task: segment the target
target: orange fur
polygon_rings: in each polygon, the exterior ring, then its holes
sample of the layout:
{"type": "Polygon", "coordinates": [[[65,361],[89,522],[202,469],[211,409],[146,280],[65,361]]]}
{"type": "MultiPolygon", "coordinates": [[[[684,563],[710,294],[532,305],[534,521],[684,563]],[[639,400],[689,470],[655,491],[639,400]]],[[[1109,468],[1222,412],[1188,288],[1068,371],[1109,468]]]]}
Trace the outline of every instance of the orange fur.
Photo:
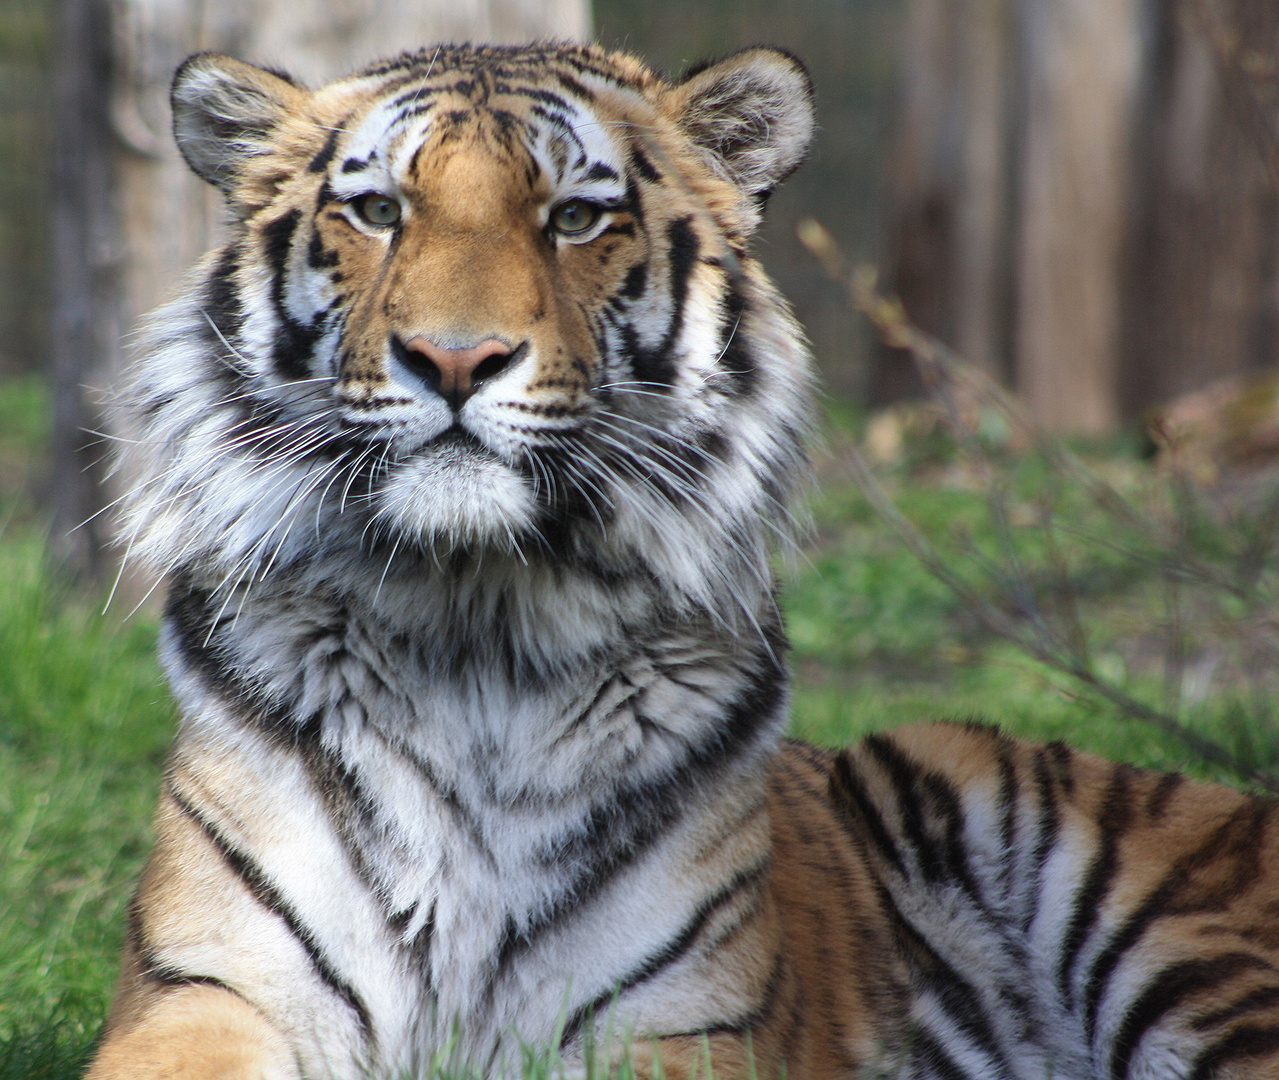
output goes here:
{"type": "MultiPolygon", "coordinates": [[[[652,696],[653,715],[624,714],[606,734],[640,756],[648,727],[669,721],[677,744],[710,727],[716,756],[734,724],[759,736],[727,780],[706,765],[707,792],[688,781],[686,817],[651,817],[670,833],[660,903],[691,882],[679,912],[694,915],[626,969],[635,1015],[661,1018],[628,1048],[641,1076],[848,1080],[938,1064],[938,1075],[961,1075],[957,1061],[1017,1060],[997,1074],[1039,1080],[1063,1058],[1077,1076],[1124,1076],[1141,1052],[1203,1080],[1258,1080],[1279,1073],[1279,850],[1274,803],[960,725],[922,725],[870,738],[839,754],[787,743],[766,763],[782,718],[784,672],[755,616],[773,609],[766,572],[743,575],[767,600],[731,631],[733,592],[718,611],[663,610],[674,676],[652,655],[615,653],[642,673],[606,670],[568,717],[592,722],[596,701],[652,696]],[[704,1031],[675,1015],[685,1007],[736,1020],[704,1031]],[[747,682],[749,650],[767,675],[747,682]]],[[[596,117],[631,132],[649,186],[609,205],[609,229],[580,244],[548,227],[550,183],[503,125],[534,125],[541,98],[527,93],[504,117],[471,106],[474,89],[440,88],[434,107],[463,119],[431,129],[395,192],[405,218],[394,239],[352,216],[361,192],[337,199],[317,162],[367,93],[357,78],[311,93],[269,73],[217,57],[202,63],[235,83],[215,103],[247,111],[239,138],[269,140],[229,173],[209,147],[224,115],[195,133],[188,160],[229,195],[240,229],[214,296],[233,335],[247,297],[262,302],[268,266],[307,260],[313,294],[347,315],[331,376],[344,406],[388,407],[388,340],[432,333],[458,351],[494,336],[529,347],[531,378],[508,386],[504,430],[519,432],[526,415],[571,416],[593,404],[603,357],[592,333],[618,294],[660,280],[712,326],[688,396],[761,397],[746,452],[720,432],[724,461],[800,458],[799,421],[767,412],[803,382],[803,346],[787,351],[790,318],[745,246],[758,215],[756,202],[794,161],[779,152],[769,170],[732,153],[753,128],[717,131],[723,100],[758,92],[746,69],[775,67],[774,89],[800,86],[793,60],[759,49],[673,86],[620,54],[567,49],[562,84],[590,66],[611,72],[591,98],[596,117]],[[751,371],[714,368],[740,334],[761,338],[751,371]],[[263,136],[263,101],[278,109],[263,136]]],[[[302,731],[312,716],[265,717],[273,706],[244,671],[263,639],[232,659],[215,638],[241,579],[283,574],[269,545],[276,522],[245,558],[201,569],[220,589],[189,580],[178,600],[217,611],[207,624],[171,609],[171,668],[195,705],[175,746],[157,818],[157,843],[138,888],[117,998],[88,1080],[275,1080],[302,1076],[301,1049],[265,1018],[304,1003],[292,1030],[330,1036],[339,1016],[369,1036],[376,1026],[303,917],[315,913],[348,967],[374,983],[352,941],[390,942],[386,971],[416,947],[404,930],[425,890],[399,909],[363,860],[366,849],[427,875],[403,853],[422,829],[423,791],[454,811],[428,767],[392,846],[350,779],[354,766],[302,731]],[[329,890],[306,892],[310,913],[292,907],[285,887],[305,860],[329,890]],[[370,909],[385,926],[344,925],[370,909]],[[373,833],[342,849],[344,827],[373,833]],[[290,847],[290,819],[313,848],[290,847]],[[252,857],[271,848],[275,877],[252,857]]],[[[351,633],[373,658],[357,662],[335,645],[318,670],[337,687],[324,709],[369,720],[353,686],[379,703],[406,632],[379,621],[389,606],[351,633]]],[[[307,591],[327,588],[320,573],[271,597],[310,645],[352,615],[346,607],[306,609],[307,591]]],[[[259,481],[314,435],[255,433],[251,406],[217,452],[251,446],[269,460],[235,475],[259,481]]],[[[701,522],[715,454],[692,443],[673,443],[689,453],[685,473],[666,472],[672,505],[701,522]]],[[[176,567],[204,550],[185,535],[185,498],[206,498],[201,481],[180,478],[142,517],[175,516],[176,567]]],[[[649,383],[639,397],[654,400],[635,443],[663,434],[657,422],[680,401],[649,383]]],[[[607,1030],[607,1020],[584,1006],[565,1042],[569,1052],[607,1030]]],[[[630,910],[615,896],[580,918],[587,933],[624,938],[634,927],[588,922],[598,911],[630,910]]],[[[645,468],[628,458],[622,479],[640,485],[662,473],[662,447],[645,468]]],[[[407,678],[389,713],[395,725],[415,715],[406,698],[422,688],[407,678]]],[[[630,866],[622,843],[608,877],[590,883],[603,894],[630,866]]],[[[235,351],[215,356],[215,377],[243,377],[235,351]]],[[[495,968],[520,943],[515,929],[488,954],[495,968]]],[[[526,825],[520,791],[497,831],[526,825]]],[[[576,823],[585,837],[607,830],[597,807],[576,823]]],[[[167,400],[142,386],[138,409],[162,412],[167,400]]],[[[705,547],[733,556],[731,532],[712,533],[705,547]]],[[[389,405],[420,406],[407,380],[389,405]]],[[[371,444],[359,460],[388,463],[392,451],[371,444]]],[[[578,785],[592,764],[584,752],[567,775],[578,785]]],[[[343,499],[340,471],[317,475],[343,499]]],[[[419,862],[447,861],[444,841],[419,862]]],[[[261,385],[292,385],[273,368],[261,385]]],[[[523,674],[499,689],[524,694],[523,674]]],[[[230,404],[253,396],[236,383],[230,404]]]]}

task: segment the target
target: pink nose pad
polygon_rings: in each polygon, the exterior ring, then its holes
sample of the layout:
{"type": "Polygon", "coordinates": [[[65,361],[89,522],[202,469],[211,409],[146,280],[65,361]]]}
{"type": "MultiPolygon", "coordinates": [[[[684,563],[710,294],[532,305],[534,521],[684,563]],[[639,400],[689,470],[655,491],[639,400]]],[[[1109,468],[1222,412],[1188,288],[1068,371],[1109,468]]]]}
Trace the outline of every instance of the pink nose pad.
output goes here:
{"type": "Polygon", "coordinates": [[[405,349],[426,359],[438,374],[438,384],[434,388],[456,408],[472,395],[480,383],[505,369],[512,354],[512,349],[500,340],[489,338],[470,348],[464,349],[450,349],[440,346],[420,335],[405,342],[405,349]]]}

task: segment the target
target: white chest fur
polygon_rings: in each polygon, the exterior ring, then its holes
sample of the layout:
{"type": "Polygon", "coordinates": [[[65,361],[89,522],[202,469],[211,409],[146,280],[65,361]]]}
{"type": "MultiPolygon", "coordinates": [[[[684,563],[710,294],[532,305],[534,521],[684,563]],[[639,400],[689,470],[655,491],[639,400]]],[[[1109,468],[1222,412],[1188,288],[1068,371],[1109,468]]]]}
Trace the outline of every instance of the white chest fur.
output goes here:
{"type": "MultiPolygon", "coordinates": [[[[261,945],[255,958],[279,1025],[322,1057],[311,1069],[372,1054],[378,1068],[419,1066],[421,1053],[444,1044],[455,1021],[464,1033],[464,1057],[484,1063],[526,1041],[544,1045],[584,1008],[650,965],[704,902],[716,873],[757,861],[768,840],[758,829],[727,838],[720,825],[762,799],[762,760],[774,744],[785,706],[778,665],[762,640],[746,648],[739,636],[666,631],[594,651],[549,679],[510,678],[489,664],[443,672],[424,653],[432,638],[394,630],[351,605],[313,594],[286,607],[259,595],[221,621],[213,636],[172,614],[164,653],[185,716],[172,773],[174,786],[237,851],[252,852],[256,870],[280,899],[249,916],[261,945]],[[280,973],[298,966],[298,926],[320,983],[328,982],[330,1009],[296,1014],[280,973]],[[292,935],[277,934],[281,906],[295,924],[292,935]]],[[[696,993],[662,995],[660,1016],[645,1016],[640,994],[628,1022],[669,1024],[697,1016],[696,993]]],[[[216,959],[214,975],[245,984],[243,945],[216,959]]],[[[245,937],[245,927],[228,927],[228,939],[245,937]]]]}

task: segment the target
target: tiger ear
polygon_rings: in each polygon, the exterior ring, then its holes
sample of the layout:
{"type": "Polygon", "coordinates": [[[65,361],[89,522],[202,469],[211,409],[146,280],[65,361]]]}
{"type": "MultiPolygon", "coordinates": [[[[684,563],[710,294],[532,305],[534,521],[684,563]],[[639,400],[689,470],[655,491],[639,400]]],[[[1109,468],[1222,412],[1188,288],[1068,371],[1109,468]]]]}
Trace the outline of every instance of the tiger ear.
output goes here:
{"type": "Polygon", "coordinates": [[[174,136],[185,159],[195,173],[230,197],[248,158],[265,153],[271,132],[284,117],[297,111],[309,93],[288,77],[219,54],[205,53],[189,57],[176,71],[171,92],[174,136]]]}
{"type": "Polygon", "coordinates": [[[753,47],[736,53],[718,62],[694,70],[666,93],[665,109],[701,149],[707,151],[716,167],[748,194],[760,202],[805,159],[814,131],[813,88],[809,75],[800,61],[786,52],[768,47],[753,47]]]}

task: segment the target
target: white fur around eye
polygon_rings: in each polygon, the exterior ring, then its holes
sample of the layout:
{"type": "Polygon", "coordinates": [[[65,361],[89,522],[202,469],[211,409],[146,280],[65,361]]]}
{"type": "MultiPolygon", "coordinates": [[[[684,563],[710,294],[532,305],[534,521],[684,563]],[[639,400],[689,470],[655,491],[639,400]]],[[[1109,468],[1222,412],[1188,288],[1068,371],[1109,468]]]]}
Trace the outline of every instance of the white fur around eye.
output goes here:
{"type": "MultiPolygon", "coordinates": [[[[666,85],[636,62],[589,46],[459,49],[404,55],[318,92],[225,58],[193,59],[177,91],[188,157],[230,199],[269,198],[193,276],[183,296],[153,316],[118,402],[126,557],[148,560],[171,584],[162,655],[182,716],[170,775],[210,834],[259,872],[246,884],[191,823],[200,850],[174,863],[148,944],[159,970],[224,983],[263,1014],[305,1076],[415,1077],[456,1037],[458,1067],[522,1061],[523,1047],[565,1038],[570,1072],[591,1011],[618,1012],[619,1029],[656,1034],[707,1028],[752,1010],[756,980],[717,960],[723,887],[767,866],[766,766],[785,722],[787,691],[770,551],[793,524],[786,506],[808,474],[802,439],[811,415],[810,362],[800,329],[759,265],[746,253],[729,275],[719,220],[689,213],[690,191],[662,172],[675,160],[708,179],[686,130],[653,115],[666,85]],[[425,213],[407,171],[430,130],[429,94],[466,95],[457,75],[496,62],[517,68],[529,102],[564,105],[517,130],[546,180],[524,226],[551,280],[546,308],[507,366],[477,376],[465,401],[443,383],[474,356],[397,361],[393,287],[430,289],[400,271],[413,246],[387,244],[377,278],[341,261],[396,234],[392,211],[357,224],[353,199],[394,195],[403,214],[425,213]],[[301,115],[336,133],[324,188],[361,232],[319,252],[303,185],[253,182],[314,159],[293,153],[301,115]],[[564,216],[555,243],[587,245],[618,217],[641,173],[645,233],[620,285],[588,246],[561,260],[549,247],[550,215],[574,198],[603,210],[589,225],[564,216]],[[602,115],[604,101],[632,111],[668,156],[643,168],[633,128],[602,115]],[[649,970],[683,940],[688,958],[649,970]]],[[[472,352],[478,300],[444,280],[435,294],[448,352],[472,352]]]]}

